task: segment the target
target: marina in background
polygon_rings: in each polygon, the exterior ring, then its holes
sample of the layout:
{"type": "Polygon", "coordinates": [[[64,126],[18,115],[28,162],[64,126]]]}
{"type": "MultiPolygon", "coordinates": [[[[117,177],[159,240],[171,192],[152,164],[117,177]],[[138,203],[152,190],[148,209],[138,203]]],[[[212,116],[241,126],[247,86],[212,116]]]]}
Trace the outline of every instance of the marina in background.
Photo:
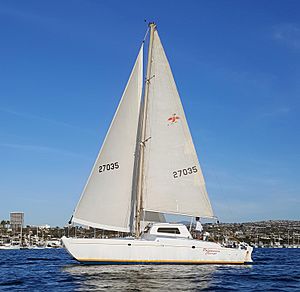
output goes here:
{"type": "MultiPolygon", "coordinates": [[[[203,224],[204,230],[210,234],[209,240],[222,243],[229,242],[245,242],[256,248],[300,248],[300,221],[282,220],[271,220],[267,221],[238,223],[207,223],[203,224]]],[[[61,248],[61,236],[68,236],[90,238],[110,238],[123,236],[122,232],[115,232],[81,226],[74,226],[70,225],[63,227],[52,227],[48,225],[39,226],[31,225],[26,226],[11,224],[9,220],[3,220],[0,220],[0,249],[10,249],[55,248],[61,248]]],[[[186,222],[180,222],[186,224],[189,229],[191,224],[186,222]]]]}
{"type": "Polygon", "coordinates": [[[56,248],[61,248],[61,238],[64,234],[62,229],[58,227],[52,228],[48,225],[40,226],[34,226],[28,225],[24,226],[24,212],[10,212],[10,220],[1,220],[0,227],[0,250],[23,249],[33,249],[56,248]]]}

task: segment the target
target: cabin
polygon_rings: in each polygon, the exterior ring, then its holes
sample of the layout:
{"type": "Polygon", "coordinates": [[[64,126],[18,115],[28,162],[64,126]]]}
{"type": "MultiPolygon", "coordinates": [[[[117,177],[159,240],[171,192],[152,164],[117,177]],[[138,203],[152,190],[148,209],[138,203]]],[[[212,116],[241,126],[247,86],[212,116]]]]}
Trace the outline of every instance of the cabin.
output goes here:
{"type": "Polygon", "coordinates": [[[192,239],[192,237],[186,226],[182,224],[176,223],[177,224],[171,223],[154,223],[156,224],[151,224],[146,227],[143,236],[143,238],[147,239],[159,237],[168,237],[179,238],[192,239]]]}

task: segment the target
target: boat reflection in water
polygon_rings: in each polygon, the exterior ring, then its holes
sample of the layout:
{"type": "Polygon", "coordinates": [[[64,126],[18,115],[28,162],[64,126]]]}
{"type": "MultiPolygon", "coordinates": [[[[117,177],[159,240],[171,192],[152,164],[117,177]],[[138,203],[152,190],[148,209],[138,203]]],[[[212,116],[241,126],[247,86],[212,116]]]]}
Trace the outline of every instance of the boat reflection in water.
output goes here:
{"type": "Polygon", "coordinates": [[[80,265],[72,265],[64,268],[64,271],[68,273],[82,285],[82,291],[89,291],[87,290],[100,291],[106,289],[111,289],[125,291],[148,291],[152,290],[159,291],[186,290],[203,289],[207,289],[213,285],[213,276],[219,267],[215,265],[200,265],[196,266],[192,265],[146,265],[142,266],[134,265],[112,265],[102,266],[96,265],[92,266],[80,265]]]}

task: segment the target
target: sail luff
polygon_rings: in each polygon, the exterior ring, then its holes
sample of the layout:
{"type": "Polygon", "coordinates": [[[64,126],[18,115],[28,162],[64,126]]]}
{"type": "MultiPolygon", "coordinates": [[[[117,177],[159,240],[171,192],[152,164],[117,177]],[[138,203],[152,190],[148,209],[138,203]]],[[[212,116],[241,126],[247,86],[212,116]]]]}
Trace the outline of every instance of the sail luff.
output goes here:
{"type": "MultiPolygon", "coordinates": [[[[140,145],[142,128],[143,118],[143,113],[144,109],[142,97],[140,103],[140,108],[138,124],[137,135],[135,143],[134,165],[133,169],[132,186],[131,201],[130,226],[130,232],[132,235],[135,234],[136,223],[137,203],[138,185],[139,177],[140,161],[140,157],[141,147],[140,145]]],[[[144,76],[143,68],[141,68],[141,73],[140,71],[141,76],[144,76]]],[[[145,39],[148,33],[149,29],[148,29],[144,39],[145,39]]],[[[144,45],[144,41],[143,39],[143,43],[144,45]]],[[[143,87],[142,90],[144,89],[143,87]]]]}
{"type": "Polygon", "coordinates": [[[144,151],[146,140],[146,125],[147,109],[148,103],[149,87],[151,76],[152,51],[153,44],[153,40],[154,32],[156,28],[156,23],[150,23],[150,34],[148,54],[147,70],[145,84],[145,88],[143,104],[142,128],[141,134],[140,147],[139,168],[138,183],[136,200],[135,227],[135,236],[138,237],[140,236],[140,227],[141,217],[143,206],[143,185],[144,173],[143,175],[144,169],[144,151]]]}

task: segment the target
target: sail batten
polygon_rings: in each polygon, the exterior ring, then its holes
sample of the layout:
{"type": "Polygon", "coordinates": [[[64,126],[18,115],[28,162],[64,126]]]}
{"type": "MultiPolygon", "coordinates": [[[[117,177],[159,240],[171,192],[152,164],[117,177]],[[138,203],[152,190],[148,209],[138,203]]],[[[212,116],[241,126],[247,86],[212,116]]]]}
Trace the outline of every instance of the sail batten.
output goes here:
{"type": "Polygon", "coordinates": [[[73,222],[90,226],[97,228],[128,232],[130,231],[131,200],[134,169],[135,155],[140,109],[143,81],[143,45],[142,45],[125,89],[116,112],[94,165],[81,197],[73,215],[73,222]]]}

